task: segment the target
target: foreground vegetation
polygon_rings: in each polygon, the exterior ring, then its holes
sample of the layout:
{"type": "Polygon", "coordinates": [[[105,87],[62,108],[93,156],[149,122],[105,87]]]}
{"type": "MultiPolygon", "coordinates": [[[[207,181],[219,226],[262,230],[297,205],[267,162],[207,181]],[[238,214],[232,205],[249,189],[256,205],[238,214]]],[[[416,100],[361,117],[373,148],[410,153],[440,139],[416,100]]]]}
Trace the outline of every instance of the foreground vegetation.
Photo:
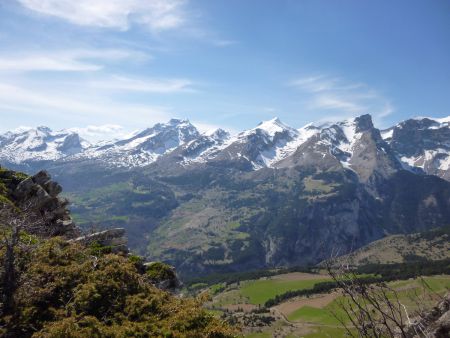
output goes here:
{"type": "MultiPolygon", "coordinates": [[[[146,274],[140,273],[136,263],[124,256],[110,253],[93,256],[90,250],[74,243],[70,244],[58,237],[35,244],[33,248],[17,249],[17,266],[20,276],[13,295],[13,301],[0,317],[1,336],[10,337],[188,337],[231,337],[235,333],[220,321],[202,309],[202,299],[183,299],[175,297],[169,293],[158,289],[151,284],[146,274]]],[[[29,239],[24,235],[23,240],[29,239]]]]}
{"type": "MultiPolygon", "coordinates": [[[[27,176],[0,168],[0,336],[9,338],[24,337],[112,337],[216,337],[233,337],[238,333],[202,307],[205,298],[182,298],[155,287],[161,281],[175,277],[171,268],[165,264],[157,263],[145,265],[140,257],[129,255],[126,250],[114,250],[114,246],[102,245],[97,242],[89,242],[70,239],[69,233],[56,236],[52,235],[61,224],[53,222],[55,215],[45,204],[60,203],[56,193],[49,197],[43,189],[49,182],[39,183],[36,177],[29,178],[27,184],[31,188],[18,199],[17,186],[27,176]],[[36,191],[46,198],[41,200],[36,191]]],[[[40,178],[49,179],[41,174],[40,178]]]]}

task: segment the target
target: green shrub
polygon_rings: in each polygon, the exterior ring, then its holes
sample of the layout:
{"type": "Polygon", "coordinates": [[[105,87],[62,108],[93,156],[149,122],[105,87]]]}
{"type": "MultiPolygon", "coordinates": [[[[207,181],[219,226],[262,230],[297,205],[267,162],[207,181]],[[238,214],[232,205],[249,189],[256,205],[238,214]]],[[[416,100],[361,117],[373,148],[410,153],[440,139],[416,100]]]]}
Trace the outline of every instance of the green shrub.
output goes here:
{"type": "Polygon", "coordinates": [[[112,246],[105,246],[96,241],[93,241],[89,246],[90,251],[92,255],[97,256],[111,253],[112,251],[112,246]]]}
{"type": "Polygon", "coordinates": [[[160,262],[154,262],[146,266],[146,274],[151,280],[155,282],[176,278],[174,271],[172,267],[164,263],[160,262]]]}
{"type": "MultiPolygon", "coordinates": [[[[0,335],[8,337],[159,337],[232,337],[237,333],[223,322],[207,313],[202,307],[203,299],[178,298],[147,283],[135,266],[135,259],[115,254],[92,255],[92,246],[86,248],[77,243],[68,243],[60,238],[43,240],[22,253],[18,251],[18,255],[27,256],[14,297],[14,308],[0,318],[0,335]]],[[[151,271],[158,276],[167,276],[167,264],[151,264],[151,271]]]]}

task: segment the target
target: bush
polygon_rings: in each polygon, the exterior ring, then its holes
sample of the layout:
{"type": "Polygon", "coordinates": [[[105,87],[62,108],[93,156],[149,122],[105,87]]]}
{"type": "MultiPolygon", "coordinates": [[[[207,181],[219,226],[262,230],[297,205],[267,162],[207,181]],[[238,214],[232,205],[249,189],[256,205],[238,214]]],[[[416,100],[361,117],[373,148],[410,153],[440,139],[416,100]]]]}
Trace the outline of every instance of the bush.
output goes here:
{"type": "MultiPolygon", "coordinates": [[[[14,305],[12,310],[0,318],[1,335],[7,337],[170,337],[233,337],[236,332],[226,326],[223,322],[209,314],[203,309],[201,299],[178,298],[151,285],[135,266],[135,259],[115,254],[105,253],[98,256],[91,255],[92,247],[84,247],[76,243],[68,243],[59,237],[42,241],[24,253],[28,258],[21,272],[18,286],[14,294],[14,305]]],[[[167,264],[153,263],[147,273],[154,277],[167,277],[169,272],[173,273],[167,264]]]]}
{"type": "Polygon", "coordinates": [[[165,280],[177,278],[176,277],[175,273],[172,267],[164,263],[160,262],[154,262],[146,266],[146,274],[153,282],[157,282],[165,280]]]}

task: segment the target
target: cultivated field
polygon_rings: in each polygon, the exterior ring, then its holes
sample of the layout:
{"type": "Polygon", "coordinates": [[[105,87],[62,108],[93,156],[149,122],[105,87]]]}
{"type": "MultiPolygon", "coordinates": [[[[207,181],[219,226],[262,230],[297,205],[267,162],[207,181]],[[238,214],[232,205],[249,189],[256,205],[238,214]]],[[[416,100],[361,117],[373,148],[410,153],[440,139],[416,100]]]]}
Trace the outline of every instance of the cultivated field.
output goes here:
{"type": "MultiPolygon", "coordinates": [[[[242,313],[243,319],[245,337],[303,337],[307,338],[322,337],[329,337],[338,338],[344,336],[345,330],[336,316],[349,323],[339,305],[344,299],[338,291],[322,294],[316,294],[309,297],[296,297],[288,300],[269,309],[265,316],[269,316],[274,320],[267,325],[253,324],[251,322],[258,322],[257,317],[265,315],[253,313],[258,309],[269,299],[290,290],[311,289],[315,283],[331,280],[328,276],[319,274],[297,273],[290,273],[257,280],[247,281],[227,286],[223,291],[214,296],[213,300],[208,306],[213,309],[232,314],[242,313]]],[[[450,290],[450,275],[441,275],[414,279],[392,282],[388,285],[396,291],[400,299],[401,303],[405,305],[409,313],[413,314],[417,307],[417,298],[422,306],[430,307],[435,304],[439,296],[450,290]]]]}

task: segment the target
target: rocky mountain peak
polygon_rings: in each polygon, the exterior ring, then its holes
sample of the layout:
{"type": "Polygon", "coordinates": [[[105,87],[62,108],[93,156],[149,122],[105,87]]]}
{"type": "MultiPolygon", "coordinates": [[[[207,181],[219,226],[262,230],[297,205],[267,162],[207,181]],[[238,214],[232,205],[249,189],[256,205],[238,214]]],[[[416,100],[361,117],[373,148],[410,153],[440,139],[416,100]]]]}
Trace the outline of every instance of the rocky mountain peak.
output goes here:
{"type": "Polygon", "coordinates": [[[201,133],[186,119],[173,118],[164,123],[159,123],[123,140],[106,142],[90,147],[78,134],[67,131],[52,132],[48,127],[42,126],[33,129],[23,128],[0,136],[0,161],[5,164],[11,163],[19,169],[21,164],[39,163],[43,161],[97,161],[109,167],[131,167],[148,165],[164,157],[166,165],[176,163],[184,166],[208,162],[219,163],[223,161],[247,170],[256,170],[266,167],[275,167],[313,165],[325,168],[339,166],[353,170],[366,179],[380,168],[384,176],[398,169],[400,163],[408,170],[433,174],[450,180],[450,117],[438,119],[430,118],[415,118],[404,121],[388,129],[381,131],[374,127],[372,119],[368,113],[357,117],[318,126],[309,124],[297,130],[285,124],[277,117],[260,123],[255,127],[233,136],[221,129],[201,133]]]}
{"type": "Polygon", "coordinates": [[[198,138],[200,135],[199,131],[188,120],[176,119],[172,119],[165,123],[158,123],[153,126],[142,131],[129,138],[123,140],[102,144],[101,146],[93,147],[79,157],[81,159],[94,159],[102,162],[109,166],[126,167],[131,167],[148,165],[152,163],[162,156],[167,154],[186,143],[198,138]]]}
{"type": "Polygon", "coordinates": [[[46,134],[50,134],[52,131],[49,127],[43,126],[38,126],[36,129],[36,130],[46,134]]]}
{"type": "Polygon", "coordinates": [[[365,114],[360,116],[359,116],[354,119],[354,122],[356,126],[356,132],[361,132],[369,130],[372,130],[374,127],[372,120],[372,118],[370,114],[365,114]]]}
{"type": "Polygon", "coordinates": [[[440,119],[426,118],[416,118],[403,121],[388,130],[383,132],[387,141],[397,157],[402,163],[405,169],[411,170],[415,172],[421,172],[438,176],[445,179],[450,180],[450,129],[449,127],[450,117],[440,119]]]}
{"type": "Polygon", "coordinates": [[[268,136],[273,138],[276,134],[287,133],[292,136],[294,136],[298,134],[297,130],[285,124],[277,117],[267,121],[263,121],[259,123],[256,127],[250,130],[249,132],[255,132],[262,131],[268,135],[268,136]]]}
{"type": "Polygon", "coordinates": [[[169,120],[167,124],[173,125],[176,126],[184,124],[190,124],[190,121],[187,119],[183,119],[173,118],[169,120]]]}
{"type": "Polygon", "coordinates": [[[229,138],[231,134],[223,129],[219,128],[218,129],[212,130],[204,133],[204,135],[210,137],[215,140],[219,141],[223,141],[229,138]]]}
{"type": "Polygon", "coordinates": [[[82,152],[91,145],[88,142],[82,139],[77,133],[65,130],[57,131],[53,131],[49,128],[44,126],[40,126],[36,128],[21,128],[15,131],[5,133],[0,139],[0,160],[17,164],[29,161],[39,161],[58,160],[82,152]]]}

